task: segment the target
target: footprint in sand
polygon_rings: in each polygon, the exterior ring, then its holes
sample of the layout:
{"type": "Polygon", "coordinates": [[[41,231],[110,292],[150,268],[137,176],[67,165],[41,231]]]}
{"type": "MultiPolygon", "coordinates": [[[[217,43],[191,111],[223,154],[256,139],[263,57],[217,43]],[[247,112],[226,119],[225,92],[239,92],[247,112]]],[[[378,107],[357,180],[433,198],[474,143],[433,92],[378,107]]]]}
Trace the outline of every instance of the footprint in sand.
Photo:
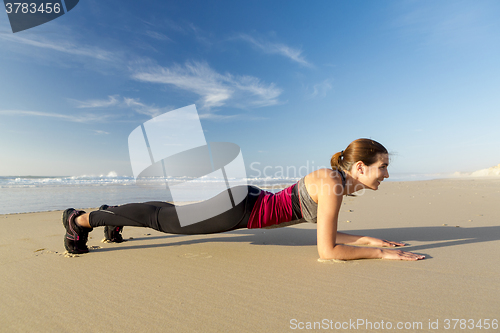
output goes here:
{"type": "MultiPolygon", "coordinates": [[[[41,248],[34,251],[33,252],[35,256],[50,254],[54,254],[59,256],[63,256],[67,258],[81,257],[80,256],[80,254],[72,254],[67,251],[63,252],[65,253],[60,253],[56,251],[54,251],[48,250],[44,248],[41,248]]],[[[99,246],[88,246],[89,250],[94,250],[102,248],[99,246]]]]}
{"type": "Polygon", "coordinates": [[[190,259],[194,259],[203,258],[203,259],[210,258],[213,256],[208,254],[210,253],[196,253],[198,254],[192,253],[188,253],[181,255],[178,257],[190,259]]]}
{"type": "Polygon", "coordinates": [[[33,252],[35,255],[36,256],[48,254],[56,254],[60,256],[65,254],[60,253],[56,251],[47,250],[46,248],[41,248],[34,251],[33,252]]]}

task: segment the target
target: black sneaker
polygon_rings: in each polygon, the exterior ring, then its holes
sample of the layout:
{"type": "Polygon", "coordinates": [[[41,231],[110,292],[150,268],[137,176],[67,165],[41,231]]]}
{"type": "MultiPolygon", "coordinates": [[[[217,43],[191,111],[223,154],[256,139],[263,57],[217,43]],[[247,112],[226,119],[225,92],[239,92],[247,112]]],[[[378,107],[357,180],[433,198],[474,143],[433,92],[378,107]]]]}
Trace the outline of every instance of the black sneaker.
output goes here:
{"type": "Polygon", "coordinates": [[[105,226],[104,231],[105,241],[107,242],[111,242],[120,243],[124,241],[122,236],[121,233],[124,227],[120,226],[105,226]]]}
{"type": "Polygon", "coordinates": [[[88,239],[88,233],[94,229],[90,228],[85,228],[80,226],[75,223],[75,218],[85,213],[85,211],[77,210],[71,208],[64,210],[62,217],[62,221],[64,226],[66,230],[66,234],[64,238],[64,244],[65,248],[69,253],[73,254],[77,254],[88,253],[89,250],[86,244],[88,239]]]}
{"type": "MultiPolygon", "coordinates": [[[[111,242],[120,243],[124,241],[122,236],[121,233],[123,229],[123,226],[105,226],[104,231],[105,242],[111,242]]],[[[117,207],[115,206],[102,205],[99,209],[100,210],[106,210],[111,207],[117,207]]]]}

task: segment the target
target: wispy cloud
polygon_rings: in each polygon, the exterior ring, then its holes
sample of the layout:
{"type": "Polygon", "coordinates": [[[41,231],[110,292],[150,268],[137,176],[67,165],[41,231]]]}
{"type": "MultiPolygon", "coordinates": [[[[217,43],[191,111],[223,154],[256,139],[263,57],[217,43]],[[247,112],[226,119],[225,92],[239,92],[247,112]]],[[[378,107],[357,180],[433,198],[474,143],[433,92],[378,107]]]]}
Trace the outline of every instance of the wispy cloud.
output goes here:
{"type": "Polygon", "coordinates": [[[91,131],[95,133],[93,134],[100,135],[109,135],[110,133],[105,131],[99,130],[93,130],[91,131]]]}
{"type": "Polygon", "coordinates": [[[32,116],[43,117],[56,118],[68,121],[82,123],[97,122],[101,122],[106,120],[111,117],[110,115],[94,114],[88,113],[77,115],[73,115],[54,113],[42,112],[38,111],[16,110],[0,110],[0,115],[25,116],[32,116]]]}
{"type": "Polygon", "coordinates": [[[155,31],[147,30],[146,33],[146,35],[154,39],[162,41],[172,41],[170,38],[163,34],[155,31]]]}
{"type": "Polygon", "coordinates": [[[184,66],[176,65],[169,68],[156,65],[151,63],[147,64],[142,63],[138,64],[137,68],[131,68],[133,78],[139,81],[173,85],[181,89],[189,91],[201,96],[201,101],[202,107],[206,108],[219,107],[225,105],[231,105],[241,107],[256,107],[274,105],[278,103],[278,98],[282,91],[273,84],[267,84],[261,83],[259,79],[251,76],[236,76],[228,73],[222,74],[218,73],[214,70],[205,62],[187,62],[184,66]]]}
{"type": "Polygon", "coordinates": [[[322,98],[326,97],[328,91],[329,91],[333,88],[332,85],[332,80],[330,79],[325,79],[325,80],[317,84],[313,85],[312,90],[308,97],[311,98],[322,98]]]}
{"type": "Polygon", "coordinates": [[[196,39],[199,43],[203,44],[207,47],[211,47],[213,44],[212,37],[211,39],[211,34],[199,28],[192,23],[187,23],[188,27],[189,27],[187,31],[190,32],[194,33],[194,35],[196,39]]]}
{"type": "Polygon", "coordinates": [[[82,46],[66,41],[53,41],[45,39],[38,34],[36,40],[19,36],[15,34],[0,34],[0,39],[8,41],[51,50],[84,57],[88,57],[100,60],[115,60],[113,53],[94,46],[82,46]]]}
{"type": "Polygon", "coordinates": [[[117,94],[113,96],[108,96],[108,100],[94,100],[82,101],[71,99],[69,100],[77,103],[76,107],[79,108],[104,108],[118,105],[119,103],[117,94]]]}
{"type": "MultiPolygon", "coordinates": [[[[141,102],[137,99],[125,97],[121,97],[117,95],[112,96],[108,96],[108,100],[99,100],[95,99],[84,101],[69,99],[71,102],[76,103],[77,108],[97,109],[110,108],[127,108],[131,109],[139,114],[148,115],[146,116],[154,117],[166,112],[176,109],[170,106],[166,107],[158,107],[154,105],[148,105],[141,102]]],[[[30,116],[50,118],[56,118],[72,122],[86,123],[95,122],[105,122],[112,118],[119,118],[119,115],[97,113],[65,114],[25,110],[0,110],[0,115],[13,116],[30,116]]],[[[96,134],[110,134],[106,132],[95,130],[96,134]]],[[[207,114],[207,118],[210,118],[210,114],[207,114]]]]}
{"type": "Polygon", "coordinates": [[[220,121],[223,120],[232,120],[237,118],[241,118],[241,116],[237,114],[231,115],[223,115],[207,112],[209,113],[203,113],[199,114],[199,118],[202,119],[207,119],[220,121]]]}
{"type": "MultiPolygon", "coordinates": [[[[147,115],[153,118],[159,115],[177,109],[173,106],[159,107],[155,105],[149,105],[142,102],[137,98],[122,97],[118,95],[114,95],[112,96],[108,96],[108,99],[99,100],[95,99],[86,101],[82,101],[71,99],[69,100],[77,104],[77,108],[94,108],[98,109],[107,108],[126,108],[131,109],[139,114],[147,115]]],[[[209,110],[205,110],[199,114],[199,118],[219,121],[232,120],[243,117],[239,114],[227,115],[218,114],[209,110]]],[[[244,117],[247,119],[251,119],[255,120],[264,118],[256,117],[244,117]]],[[[56,118],[57,114],[51,114],[56,118]]],[[[110,134],[108,133],[99,133],[98,134],[110,134]]],[[[64,115],[60,115],[62,119],[64,115]]]]}
{"type": "Polygon", "coordinates": [[[148,105],[139,101],[141,100],[137,98],[122,97],[118,95],[113,95],[108,97],[108,99],[93,99],[85,101],[81,101],[73,99],[68,99],[72,102],[75,103],[77,108],[95,108],[99,109],[106,108],[129,108],[140,114],[148,115],[149,116],[154,117],[160,114],[173,110],[175,108],[170,106],[164,107],[158,107],[154,105],[148,105]]]}
{"type": "Polygon", "coordinates": [[[285,57],[293,61],[305,66],[310,67],[314,66],[306,60],[302,54],[302,50],[293,48],[287,45],[280,43],[275,43],[261,39],[257,39],[247,34],[240,34],[236,37],[251,44],[266,53],[271,54],[277,54],[285,57]]]}
{"type": "Polygon", "coordinates": [[[128,98],[124,97],[124,103],[138,113],[154,117],[166,112],[170,111],[174,109],[173,107],[161,107],[161,108],[154,105],[148,105],[143,103],[138,100],[140,99],[128,98]]]}

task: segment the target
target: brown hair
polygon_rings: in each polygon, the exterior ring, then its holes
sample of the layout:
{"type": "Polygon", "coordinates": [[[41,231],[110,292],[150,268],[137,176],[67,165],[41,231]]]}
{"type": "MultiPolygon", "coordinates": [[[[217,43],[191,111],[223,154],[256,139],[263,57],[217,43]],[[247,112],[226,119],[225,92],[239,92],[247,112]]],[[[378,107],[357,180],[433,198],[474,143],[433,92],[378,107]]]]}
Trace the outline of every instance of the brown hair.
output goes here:
{"type": "Polygon", "coordinates": [[[362,138],[350,143],[346,149],[333,155],[331,159],[331,167],[335,170],[350,171],[351,168],[356,162],[361,161],[368,166],[378,161],[377,154],[388,154],[388,152],[384,146],[374,140],[362,138]]]}

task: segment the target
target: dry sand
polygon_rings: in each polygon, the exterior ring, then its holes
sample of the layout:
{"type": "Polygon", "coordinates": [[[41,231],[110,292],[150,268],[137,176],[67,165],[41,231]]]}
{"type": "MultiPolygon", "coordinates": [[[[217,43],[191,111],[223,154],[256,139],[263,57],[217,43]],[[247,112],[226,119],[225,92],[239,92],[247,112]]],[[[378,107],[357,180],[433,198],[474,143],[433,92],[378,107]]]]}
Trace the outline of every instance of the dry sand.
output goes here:
{"type": "Polygon", "coordinates": [[[406,323],[421,322],[422,326],[404,330],[413,332],[490,331],[478,328],[459,330],[460,322],[454,329],[445,330],[447,319],[485,320],[500,319],[500,225],[500,180],[438,180],[434,181],[384,183],[378,192],[370,191],[356,198],[345,197],[339,222],[340,230],[410,243],[407,250],[427,255],[427,259],[415,262],[379,260],[361,260],[342,263],[318,263],[315,225],[309,224],[270,230],[241,230],[222,234],[199,236],[166,235],[150,229],[125,227],[124,238],[134,237],[123,244],[102,244],[102,227],[90,233],[89,246],[95,247],[90,253],[73,258],[65,258],[63,243],[64,230],[60,221],[61,212],[0,215],[0,332],[267,332],[312,331],[298,328],[320,322],[323,328],[315,331],[368,331],[366,321],[379,331],[391,324],[393,329],[406,323]]]}

